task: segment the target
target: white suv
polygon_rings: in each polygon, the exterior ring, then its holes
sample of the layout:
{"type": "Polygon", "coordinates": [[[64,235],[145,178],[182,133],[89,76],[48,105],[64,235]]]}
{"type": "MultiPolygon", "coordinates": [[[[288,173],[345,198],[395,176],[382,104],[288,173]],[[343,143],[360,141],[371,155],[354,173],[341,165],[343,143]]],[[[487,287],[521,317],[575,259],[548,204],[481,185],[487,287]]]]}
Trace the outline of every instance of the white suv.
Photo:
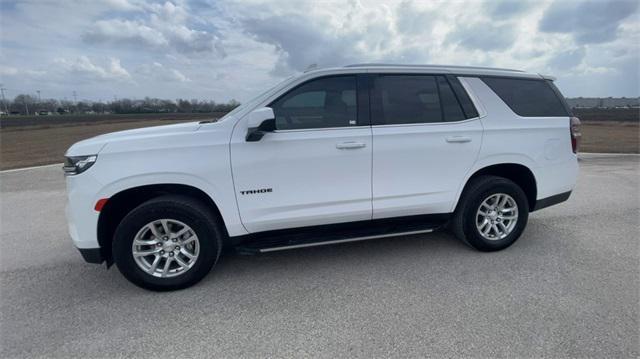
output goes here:
{"type": "Polygon", "coordinates": [[[126,131],[100,136],[76,143],[67,151],[64,169],[67,181],[69,230],[74,243],[88,263],[115,262],[122,273],[135,284],[155,291],[188,287],[203,278],[217,261],[224,245],[248,252],[260,252],[424,232],[445,227],[470,246],[482,251],[503,250],[519,238],[526,225],[529,212],[567,200],[576,182],[579,124],[549,77],[512,70],[467,67],[380,65],[368,64],[313,70],[288,79],[216,121],[204,121],[126,131]]]}

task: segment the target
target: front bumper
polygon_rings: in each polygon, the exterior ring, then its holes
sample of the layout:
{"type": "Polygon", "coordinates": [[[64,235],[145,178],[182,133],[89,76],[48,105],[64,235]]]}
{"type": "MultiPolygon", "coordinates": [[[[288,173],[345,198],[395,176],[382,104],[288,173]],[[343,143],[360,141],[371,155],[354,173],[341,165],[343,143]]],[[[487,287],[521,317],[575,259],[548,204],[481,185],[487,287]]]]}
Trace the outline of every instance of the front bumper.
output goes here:
{"type": "Polygon", "coordinates": [[[66,214],[69,233],[74,245],[80,252],[85,260],[90,263],[102,263],[104,258],[101,254],[100,246],[97,238],[97,226],[99,217],[99,213],[94,209],[97,193],[101,185],[88,170],[88,172],[73,176],[66,176],[66,183],[68,200],[66,208],[66,214]]]}

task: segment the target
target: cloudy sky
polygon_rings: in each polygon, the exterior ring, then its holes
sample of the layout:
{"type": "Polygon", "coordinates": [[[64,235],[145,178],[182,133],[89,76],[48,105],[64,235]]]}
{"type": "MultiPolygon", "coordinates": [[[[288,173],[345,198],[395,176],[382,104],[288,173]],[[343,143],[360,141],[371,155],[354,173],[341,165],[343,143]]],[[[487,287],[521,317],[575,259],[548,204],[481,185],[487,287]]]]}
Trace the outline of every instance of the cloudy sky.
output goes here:
{"type": "Polygon", "coordinates": [[[141,0],[57,0],[0,0],[0,79],[9,97],[40,90],[43,98],[72,98],[75,90],[79,99],[111,100],[115,97],[143,97],[212,99],[217,101],[246,100],[261,90],[292,74],[302,71],[310,65],[329,66],[365,62],[425,63],[506,67],[555,75],[559,86],[566,96],[640,96],[640,12],[637,0],[589,1],[567,0],[511,1],[366,1],[362,0],[328,1],[261,1],[179,0],[163,1],[141,0]]]}

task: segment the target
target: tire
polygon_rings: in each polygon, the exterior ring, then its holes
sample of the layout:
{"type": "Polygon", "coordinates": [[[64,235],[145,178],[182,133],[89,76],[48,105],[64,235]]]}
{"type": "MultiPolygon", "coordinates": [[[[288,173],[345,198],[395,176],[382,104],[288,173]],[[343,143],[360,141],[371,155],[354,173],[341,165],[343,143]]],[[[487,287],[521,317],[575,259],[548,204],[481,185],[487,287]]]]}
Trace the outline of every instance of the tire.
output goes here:
{"type": "Polygon", "coordinates": [[[143,288],[156,291],[166,291],[182,289],[194,285],[207,275],[220,256],[223,236],[216,216],[206,205],[188,197],[173,195],[166,195],[149,200],[137,207],[125,216],[116,229],[112,246],[114,260],[119,270],[129,281],[143,288]],[[134,252],[140,255],[134,257],[134,252]],[[152,254],[144,256],[147,252],[152,254]]]}
{"type": "Polygon", "coordinates": [[[513,244],[521,235],[528,221],[529,207],[527,197],[523,190],[511,180],[502,177],[486,175],[472,179],[465,189],[456,208],[450,227],[455,236],[474,249],[486,252],[503,250],[513,244]],[[503,200],[507,203],[515,202],[517,212],[513,212],[513,206],[504,205],[505,210],[504,214],[499,211],[489,210],[489,208],[500,208],[493,200],[503,200]],[[478,212],[483,203],[489,203],[489,207],[483,205],[482,209],[486,216],[478,212]],[[513,213],[517,214],[512,225],[507,218],[514,217],[513,213]],[[486,228],[494,226],[495,221],[495,230],[486,228]],[[488,232],[483,235],[480,229],[488,232]],[[502,231],[502,228],[509,229],[509,231],[502,231]],[[499,227],[498,221],[504,225],[499,227]]]}

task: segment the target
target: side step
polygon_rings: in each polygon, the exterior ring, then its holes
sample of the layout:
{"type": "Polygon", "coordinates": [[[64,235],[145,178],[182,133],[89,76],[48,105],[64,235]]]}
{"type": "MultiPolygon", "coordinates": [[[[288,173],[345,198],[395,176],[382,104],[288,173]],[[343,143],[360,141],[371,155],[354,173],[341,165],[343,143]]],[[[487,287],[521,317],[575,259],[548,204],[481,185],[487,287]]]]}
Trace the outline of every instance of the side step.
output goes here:
{"type": "Polygon", "coordinates": [[[439,229],[445,221],[439,220],[414,222],[412,216],[411,219],[372,221],[364,221],[354,223],[300,228],[265,232],[246,236],[236,241],[235,251],[239,254],[254,254],[309,247],[329,245],[389,237],[429,233],[439,229]]]}
{"type": "Polygon", "coordinates": [[[406,235],[410,235],[433,232],[435,228],[433,229],[428,229],[396,233],[375,235],[358,237],[341,239],[320,241],[316,242],[304,243],[293,244],[285,245],[277,247],[265,248],[259,248],[258,251],[262,253],[285,250],[309,247],[328,245],[360,241],[372,239],[406,235]]]}

